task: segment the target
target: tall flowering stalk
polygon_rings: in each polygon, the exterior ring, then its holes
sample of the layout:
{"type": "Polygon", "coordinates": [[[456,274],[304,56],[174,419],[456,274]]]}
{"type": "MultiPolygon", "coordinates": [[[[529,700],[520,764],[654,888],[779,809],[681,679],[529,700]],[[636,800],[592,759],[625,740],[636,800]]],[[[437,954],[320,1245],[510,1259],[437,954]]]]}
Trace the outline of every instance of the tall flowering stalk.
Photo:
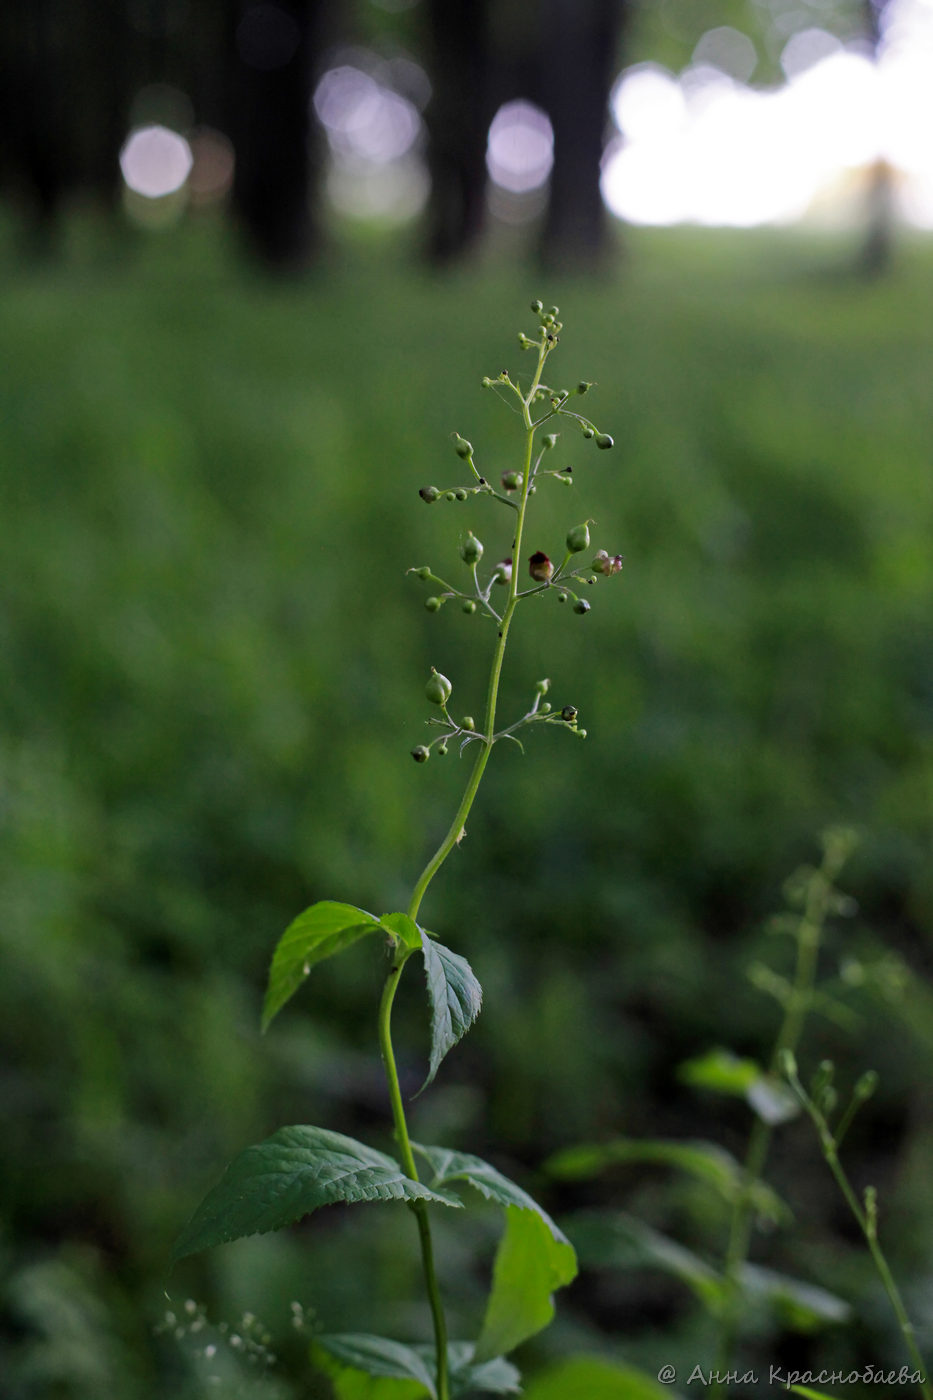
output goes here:
{"type": "Polygon", "coordinates": [[[573,390],[550,388],[542,376],[561,334],[559,311],[535,301],[536,336],[518,335],[522,349],[536,352],[536,366],[526,386],[504,372],[482,384],[518,404],[523,442],[520,463],[493,483],[480,471],[470,441],[455,432],[452,439],[467,480],[445,488],[423,486],[419,495],[428,504],[490,498],[509,512],[508,549],[493,567],[483,566],[485,547],[470,529],[458,549],[468,576],[464,587],[449,584],[426,565],[409,571],[431,587],[424,606],[434,614],[450,601],[492,619],[496,628],[481,726],[470,716],[451,715],[452,681],[433,669],[424,692],[434,711],[427,722],[439,732],[411,751],[416,763],[446,752],[453,741],[474,757],[465,790],[445,836],[416,879],[406,911],[375,915],[359,907],[332,901],[317,902],[297,917],[284,933],[274,953],[263,1011],[263,1030],[308,977],[314,966],[371,934],[379,934],[390,960],[378,1011],[377,1030],[394,1130],[396,1158],[328,1129],[302,1125],[284,1128],[240,1154],[200,1205],[175,1244],[174,1259],[251,1234],[282,1228],[328,1203],[403,1200],[415,1216],[434,1344],[412,1345],[363,1333],[322,1335],[315,1339],[315,1358],[331,1373],[339,1396],[343,1378],[363,1370],[375,1378],[416,1380],[433,1400],[447,1400],[466,1392],[507,1393],[518,1389],[518,1372],[506,1356],[553,1317],[552,1292],[576,1276],[575,1251],[553,1221],[524,1190],[476,1156],[411,1142],[392,1038],[392,1008],[403,971],[412,958],[423,960],[432,1032],[426,1086],[433,1080],[444,1057],[472,1025],[481,1008],[482,989],[467,961],[417,921],[427,890],[460,839],[495,746],[534,726],[551,725],[585,738],[573,705],[555,709],[547,699],[551,681],[538,680],[528,711],[504,724],[499,717],[499,687],[512,623],[519,606],[532,597],[552,595],[582,616],[591,608],[582,591],[622,570],[622,558],[599,549],[587,567],[579,559],[591,548],[589,520],[566,531],[563,556],[556,565],[540,547],[527,554],[531,498],[548,480],[573,485],[571,465],[552,466],[562,418],[603,451],[614,442],[575,407],[593,384],[581,380],[573,390]],[[450,1341],[435,1262],[430,1209],[460,1209],[464,1192],[501,1205],[506,1217],[482,1328],[476,1340],[450,1341]]]}

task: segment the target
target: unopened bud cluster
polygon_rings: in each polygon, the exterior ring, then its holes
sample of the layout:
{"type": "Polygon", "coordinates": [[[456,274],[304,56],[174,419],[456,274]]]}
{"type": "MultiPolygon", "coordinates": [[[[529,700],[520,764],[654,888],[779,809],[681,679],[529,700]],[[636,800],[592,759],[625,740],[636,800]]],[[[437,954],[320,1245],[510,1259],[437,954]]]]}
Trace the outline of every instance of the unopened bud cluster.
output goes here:
{"type": "MultiPolygon", "coordinates": [[[[571,487],[574,483],[574,466],[561,460],[561,419],[602,450],[613,447],[613,438],[576,409],[576,402],[595,388],[593,382],[579,378],[573,388],[555,388],[543,382],[544,363],[557,345],[563,328],[559,308],[535,300],[530,307],[537,320],[536,334],[518,333],[520,348],[537,351],[538,363],[529,389],[523,389],[506,370],[483,378],[482,386],[509,400],[517,400],[525,427],[526,451],[524,465],[481,471],[472,443],[458,431],[451,434],[454,451],[468,473],[468,480],[447,486],[423,485],[419,493],[424,503],[463,502],[486,495],[515,513],[509,533],[514,549],[491,566],[482,564],[487,549],[471,528],[461,535],[458,550],[460,562],[470,571],[469,582],[447,581],[426,564],[410,571],[430,586],[424,607],[436,614],[448,601],[456,600],[463,615],[489,617],[497,624],[499,639],[503,639],[516,604],[528,596],[551,592],[579,616],[591,611],[591,602],[580,596],[573,585],[591,585],[622,572],[623,557],[599,548],[587,569],[578,558],[591,548],[591,519],[571,526],[565,531],[565,552],[550,556],[541,546],[517,556],[514,547],[522,538],[531,497],[547,478],[571,487]]],[[[446,731],[428,745],[419,745],[412,751],[416,761],[424,762],[433,748],[445,754],[449,738],[490,743],[502,737],[514,738],[513,730],[535,720],[556,721],[578,733],[575,707],[566,705],[556,715],[542,698],[546,690],[539,689],[532,709],[512,726],[498,734],[479,734],[470,715],[458,723],[446,711],[451,692],[450,681],[434,670],[425,689],[428,700],[440,707],[444,718],[428,720],[446,731]]]]}

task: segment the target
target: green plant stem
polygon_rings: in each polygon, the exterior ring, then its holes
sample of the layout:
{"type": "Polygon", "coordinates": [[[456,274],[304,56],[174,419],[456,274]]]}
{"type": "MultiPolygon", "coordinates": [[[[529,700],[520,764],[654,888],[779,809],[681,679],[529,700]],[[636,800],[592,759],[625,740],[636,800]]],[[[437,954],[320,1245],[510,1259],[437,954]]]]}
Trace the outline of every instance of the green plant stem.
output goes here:
{"type": "MultiPolygon", "coordinates": [[[[925,1377],[925,1364],[917,1345],[913,1326],[896,1283],[878,1239],[874,1223],[860,1203],[839,1160],[836,1143],[825,1117],[804,1088],[796,1074],[789,1074],[789,1079],[797,1095],[816,1127],[824,1157],[843,1196],[862,1232],[895,1315],[909,1355],[916,1371],[925,1377]]],[[[933,1391],[928,1380],[924,1378],[920,1387],[926,1400],[933,1400],[933,1391]]]]}
{"type": "MultiPolygon", "coordinates": [[[[391,1011],[403,968],[409,954],[398,948],[393,959],[393,964],[385,983],[379,1009],[378,1026],[379,1042],[389,1093],[396,1138],[406,1174],[414,1181],[419,1180],[406,1120],[391,1035],[391,1011]]],[[[437,1362],[437,1400],[449,1400],[449,1385],[447,1355],[447,1326],[434,1259],[432,1238],[426,1203],[421,1200],[410,1203],[417,1221],[425,1282],[432,1316],[437,1362]]]]}
{"type": "MultiPolygon", "coordinates": [[[[498,630],[487,689],[483,736],[462,798],[448,831],[416,882],[407,911],[410,918],[415,921],[428,886],[461,838],[493,747],[499,686],[511,622],[519,600],[518,579],[525,518],[532,480],[531,468],[535,428],[529,413],[549,349],[545,342],[539,348],[538,366],[529,391],[521,400],[526,439],[523,469],[523,489],[518,507],[507,601],[498,630]]],[[[405,1171],[411,1180],[419,1180],[408,1130],[391,1037],[391,1012],[404,963],[410,954],[397,947],[379,1007],[379,1041],[388,1087],[395,1133],[405,1171]]],[[[426,1203],[419,1201],[410,1205],[417,1219],[425,1282],[433,1320],[437,1363],[437,1400],[449,1400],[449,1385],[446,1320],[434,1260],[431,1230],[426,1203]]]]}
{"type": "MultiPolygon", "coordinates": [[[[743,1171],[743,1186],[733,1205],[723,1272],[724,1293],[714,1369],[721,1375],[728,1371],[737,1336],[741,1273],[750,1249],[755,1188],[763,1173],[773,1134],[773,1127],[757,1116],[750,1134],[743,1171]]],[[[812,995],[830,882],[825,867],[812,875],[805,906],[797,931],[797,954],[794,979],[768,1066],[768,1076],[777,1077],[783,1053],[796,1050],[812,995]]],[[[714,1398],[724,1393],[720,1382],[712,1392],[714,1398]]]]}

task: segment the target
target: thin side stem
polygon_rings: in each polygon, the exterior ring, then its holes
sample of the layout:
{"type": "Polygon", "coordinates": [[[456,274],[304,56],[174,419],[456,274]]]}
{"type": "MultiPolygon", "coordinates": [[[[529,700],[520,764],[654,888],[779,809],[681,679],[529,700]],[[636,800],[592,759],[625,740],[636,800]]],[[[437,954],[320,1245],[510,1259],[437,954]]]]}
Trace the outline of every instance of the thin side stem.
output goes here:
{"type": "Polygon", "coordinates": [[[925,1400],[933,1400],[933,1390],[925,1375],[925,1363],[917,1345],[914,1329],[885,1255],[878,1240],[875,1219],[862,1207],[838,1157],[837,1146],[825,1117],[804,1088],[795,1072],[787,1075],[797,1095],[816,1127],[825,1160],[850,1210],[862,1232],[897,1320],[907,1350],[915,1369],[922,1378],[920,1388],[925,1400]]]}
{"type": "MultiPolygon", "coordinates": [[[[728,1373],[738,1328],[740,1275],[750,1249],[753,1215],[754,1190],[764,1172],[774,1129],[762,1119],[756,1118],[751,1131],[743,1171],[743,1186],[733,1205],[723,1271],[724,1294],[714,1369],[718,1374],[728,1373]]],[[[768,1067],[769,1076],[777,1076],[784,1051],[796,1051],[812,996],[822,927],[825,917],[829,881],[824,869],[813,873],[797,933],[797,954],[794,978],[768,1067]]],[[[713,1391],[714,1398],[723,1393],[720,1382],[713,1391]]]]}

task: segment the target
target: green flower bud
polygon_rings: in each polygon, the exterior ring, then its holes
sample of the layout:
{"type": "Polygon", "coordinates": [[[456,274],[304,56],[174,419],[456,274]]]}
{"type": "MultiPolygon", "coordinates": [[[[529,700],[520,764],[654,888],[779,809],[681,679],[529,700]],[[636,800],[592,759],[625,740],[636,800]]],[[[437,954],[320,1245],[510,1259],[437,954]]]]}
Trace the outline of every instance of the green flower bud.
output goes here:
{"type": "Polygon", "coordinates": [[[445,676],[432,668],[432,673],[425,687],[425,696],[432,703],[439,706],[444,706],[452,693],[452,684],[445,676]]]}
{"type": "Polygon", "coordinates": [[[545,450],[549,450],[555,447],[558,440],[558,434],[551,433],[544,436],[542,443],[545,450]]]}
{"type": "Polygon", "coordinates": [[[434,486],[425,486],[419,489],[419,494],[426,503],[433,503],[439,499],[441,492],[434,486]]]}
{"type": "Polygon", "coordinates": [[[477,605],[475,601],[471,599],[463,600],[462,607],[463,613],[470,615],[475,614],[477,605]]]}
{"type": "Polygon", "coordinates": [[[596,437],[596,446],[601,449],[606,450],[612,448],[614,444],[614,440],[609,434],[599,433],[596,437]]]}
{"type": "Polygon", "coordinates": [[[469,715],[463,717],[460,727],[466,731],[475,731],[475,721],[473,717],[469,715]]]}
{"type": "Polygon", "coordinates": [[[454,434],[454,443],[456,452],[459,457],[465,460],[471,457],[473,452],[472,444],[458,434],[454,434]]]}
{"type": "Polygon", "coordinates": [[[493,380],[487,376],[484,376],[481,382],[481,387],[485,388],[489,388],[493,387],[493,380]]]}
{"type": "Polygon", "coordinates": [[[442,743],[437,746],[437,752],[439,756],[446,756],[448,749],[446,743],[442,743]]]}
{"type": "Polygon", "coordinates": [[[442,600],[436,596],[430,596],[425,601],[425,609],[432,613],[436,612],[442,607],[442,600]]]}
{"type": "Polygon", "coordinates": [[[544,702],[539,707],[538,713],[542,715],[546,715],[550,713],[552,708],[551,704],[548,702],[544,702]]]}
{"type": "Polygon", "coordinates": [[[482,543],[478,540],[472,532],[468,532],[460,547],[460,555],[462,560],[469,565],[473,565],[481,560],[484,550],[482,543]]]}
{"type": "Polygon", "coordinates": [[[582,396],[587,393],[592,386],[592,382],[581,380],[578,384],[577,389],[577,393],[582,396]]]}
{"type": "Polygon", "coordinates": [[[466,489],[462,487],[457,487],[454,492],[454,498],[458,501],[464,501],[467,499],[468,493],[466,489]]]}
{"type": "Polygon", "coordinates": [[[539,314],[543,311],[543,304],[540,299],[535,299],[531,304],[532,313],[539,314]]]}
{"type": "Polygon", "coordinates": [[[568,600],[568,594],[565,592],[560,592],[558,595],[558,601],[561,603],[566,603],[568,600]]]}
{"type": "Polygon", "coordinates": [[[591,606],[590,603],[583,599],[579,599],[574,604],[573,609],[575,613],[582,615],[589,611],[591,606]]]}
{"type": "Polygon", "coordinates": [[[573,527],[568,532],[566,538],[566,547],[572,553],[578,553],[590,548],[590,535],[587,522],[573,527]]]}
{"type": "Polygon", "coordinates": [[[559,307],[555,306],[551,306],[548,311],[547,315],[553,318],[557,318],[559,314],[559,307]]]}
{"type": "Polygon", "coordinates": [[[411,755],[417,763],[423,763],[427,761],[430,756],[429,749],[423,745],[418,745],[411,750],[411,755]]]}
{"type": "Polygon", "coordinates": [[[499,562],[496,566],[494,573],[495,582],[502,585],[507,584],[511,581],[512,575],[513,562],[511,558],[508,558],[499,562]]]}
{"type": "Polygon", "coordinates": [[[550,679],[546,678],[537,682],[535,688],[536,693],[541,696],[547,694],[551,684],[550,679]]]}
{"type": "Polygon", "coordinates": [[[536,343],[523,333],[519,331],[518,338],[520,348],[525,349],[532,348],[536,343]]]}
{"type": "Polygon", "coordinates": [[[867,1070],[856,1083],[853,1090],[853,1098],[862,1103],[873,1096],[877,1088],[879,1080],[877,1072],[873,1070],[867,1070]]]}
{"type": "Polygon", "coordinates": [[[457,499],[454,490],[448,490],[445,494],[445,499],[450,502],[452,502],[457,499]]]}
{"type": "Polygon", "coordinates": [[[417,577],[422,580],[427,580],[431,575],[431,570],[429,566],[425,565],[417,568],[414,571],[417,577]]]}
{"type": "Polygon", "coordinates": [[[566,722],[571,723],[575,722],[578,713],[577,708],[571,705],[567,705],[562,708],[560,718],[566,722]]]}
{"type": "Polygon", "coordinates": [[[595,435],[595,430],[589,426],[584,426],[582,430],[582,434],[585,439],[592,439],[595,435]]]}
{"type": "Polygon", "coordinates": [[[511,492],[520,489],[523,484],[523,474],[517,471],[507,471],[502,474],[501,481],[504,490],[511,492]]]}

